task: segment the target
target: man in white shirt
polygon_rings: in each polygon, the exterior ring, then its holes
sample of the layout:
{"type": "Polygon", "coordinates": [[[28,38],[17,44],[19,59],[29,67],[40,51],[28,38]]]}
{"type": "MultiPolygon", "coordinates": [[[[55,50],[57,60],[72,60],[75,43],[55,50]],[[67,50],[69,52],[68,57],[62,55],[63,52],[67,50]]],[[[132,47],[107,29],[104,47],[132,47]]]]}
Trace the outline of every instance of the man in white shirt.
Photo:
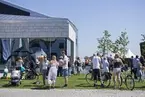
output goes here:
{"type": "Polygon", "coordinates": [[[100,72],[101,62],[101,58],[99,57],[99,53],[96,54],[98,55],[94,54],[93,57],[92,62],[93,66],[93,70],[94,80],[94,87],[98,86],[97,85],[97,81],[98,79],[101,83],[101,87],[103,87],[103,84],[100,77],[100,72]]]}
{"type": "Polygon", "coordinates": [[[63,69],[63,74],[65,81],[65,85],[62,87],[67,87],[68,83],[68,66],[69,58],[66,56],[65,51],[62,51],[62,54],[64,63],[62,67],[63,69]]]}

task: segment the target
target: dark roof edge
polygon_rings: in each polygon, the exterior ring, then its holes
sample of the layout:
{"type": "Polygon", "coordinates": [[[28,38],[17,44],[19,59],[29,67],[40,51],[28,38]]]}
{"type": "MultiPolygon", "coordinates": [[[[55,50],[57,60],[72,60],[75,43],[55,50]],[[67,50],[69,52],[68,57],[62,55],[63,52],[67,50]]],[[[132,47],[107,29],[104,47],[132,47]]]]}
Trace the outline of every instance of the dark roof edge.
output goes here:
{"type": "Polygon", "coordinates": [[[30,16],[35,17],[45,17],[49,18],[49,16],[44,15],[40,13],[38,13],[36,12],[25,8],[17,5],[10,2],[8,2],[4,0],[0,0],[1,3],[11,6],[15,8],[17,8],[21,10],[23,10],[27,12],[30,12],[30,16]]]}

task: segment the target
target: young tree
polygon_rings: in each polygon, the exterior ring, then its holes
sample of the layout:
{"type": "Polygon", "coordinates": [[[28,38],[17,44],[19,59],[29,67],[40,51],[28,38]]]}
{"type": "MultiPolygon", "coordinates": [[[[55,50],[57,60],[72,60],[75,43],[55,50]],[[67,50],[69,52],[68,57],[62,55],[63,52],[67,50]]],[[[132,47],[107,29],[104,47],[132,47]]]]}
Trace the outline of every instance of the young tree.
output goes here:
{"type": "Polygon", "coordinates": [[[119,46],[118,48],[119,44],[118,40],[117,40],[113,43],[111,43],[109,50],[113,53],[117,53],[119,50],[119,46]]]}
{"type": "Polygon", "coordinates": [[[103,37],[99,38],[97,38],[98,43],[98,45],[99,43],[98,48],[101,53],[103,53],[104,56],[107,52],[108,53],[110,46],[112,42],[110,39],[111,34],[106,30],[103,32],[103,37]]]}
{"type": "Polygon", "coordinates": [[[142,38],[141,40],[144,41],[140,43],[140,47],[141,55],[145,56],[145,48],[144,50],[145,46],[145,34],[141,34],[142,38]]]}
{"type": "Polygon", "coordinates": [[[121,36],[120,34],[119,39],[115,40],[117,41],[119,45],[118,44],[118,48],[122,56],[125,57],[125,53],[127,52],[127,45],[129,44],[129,40],[128,37],[127,32],[121,32],[121,36]]]}
{"type": "Polygon", "coordinates": [[[145,42],[145,34],[141,34],[142,38],[141,40],[144,42],[145,42]]]}

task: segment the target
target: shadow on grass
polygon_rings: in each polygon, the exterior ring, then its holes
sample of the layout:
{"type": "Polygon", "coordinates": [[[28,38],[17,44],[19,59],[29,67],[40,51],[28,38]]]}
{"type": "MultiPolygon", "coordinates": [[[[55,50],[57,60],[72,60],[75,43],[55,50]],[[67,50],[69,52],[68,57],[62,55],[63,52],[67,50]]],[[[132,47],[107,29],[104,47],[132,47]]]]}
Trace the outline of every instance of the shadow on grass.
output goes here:
{"type": "Polygon", "coordinates": [[[83,84],[74,85],[77,87],[93,87],[93,84],[92,86],[85,83],[81,83],[83,84]]]}
{"type": "Polygon", "coordinates": [[[145,86],[137,86],[134,88],[141,89],[145,89],[145,86]]]}
{"type": "Polygon", "coordinates": [[[4,84],[6,85],[3,85],[1,86],[6,88],[7,87],[12,87],[12,85],[10,84],[4,84]]]}
{"type": "Polygon", "coordinates": [[[84,78],[78,78],[78,80],[87,80],[84,78]]]}
{"type": "Polygon", "coordinates": [[[16,88],[20,86],[18,85],[6,84],[2,85],[3,88],[16,88]]]}
{"type": "MultiPolygon", "coordinates": [[[[35,90],[48,90],[49,88],[49,86],[37,86],[33,88],[30,89],[35,90]]],[[[55,86],[55,89],[61,88],[59,86],[55,86]]]]}

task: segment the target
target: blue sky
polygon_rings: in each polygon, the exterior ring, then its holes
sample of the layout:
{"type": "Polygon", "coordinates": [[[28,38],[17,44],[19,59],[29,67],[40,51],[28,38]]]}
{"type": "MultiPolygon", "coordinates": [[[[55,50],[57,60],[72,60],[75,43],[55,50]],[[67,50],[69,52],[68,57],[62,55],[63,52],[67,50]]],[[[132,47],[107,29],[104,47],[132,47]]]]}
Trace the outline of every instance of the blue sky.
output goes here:
{"type": "Polygon", "coordinates": [[[98,43],[96,38],[98,38],[102,36],[102,31],[107,30],[112,34],[111,39],[114,40],[120,35],[120,32],[126,30],[128,33],[130,44],[129,42],[128,48],[130,48],[132,52],[136,54],[140,54],[140,51],[139,44],[141,40],[141,34],[145,33],[145,0],[5,0],[16,4],[17,4],[28,9],[50,16],[59,17],[63,17],[68,18],[75,24],[79,31],[79,55],[83,57],[84,56],[88,55],[89,56],[93,54],[96,51],[98,43]]]}

